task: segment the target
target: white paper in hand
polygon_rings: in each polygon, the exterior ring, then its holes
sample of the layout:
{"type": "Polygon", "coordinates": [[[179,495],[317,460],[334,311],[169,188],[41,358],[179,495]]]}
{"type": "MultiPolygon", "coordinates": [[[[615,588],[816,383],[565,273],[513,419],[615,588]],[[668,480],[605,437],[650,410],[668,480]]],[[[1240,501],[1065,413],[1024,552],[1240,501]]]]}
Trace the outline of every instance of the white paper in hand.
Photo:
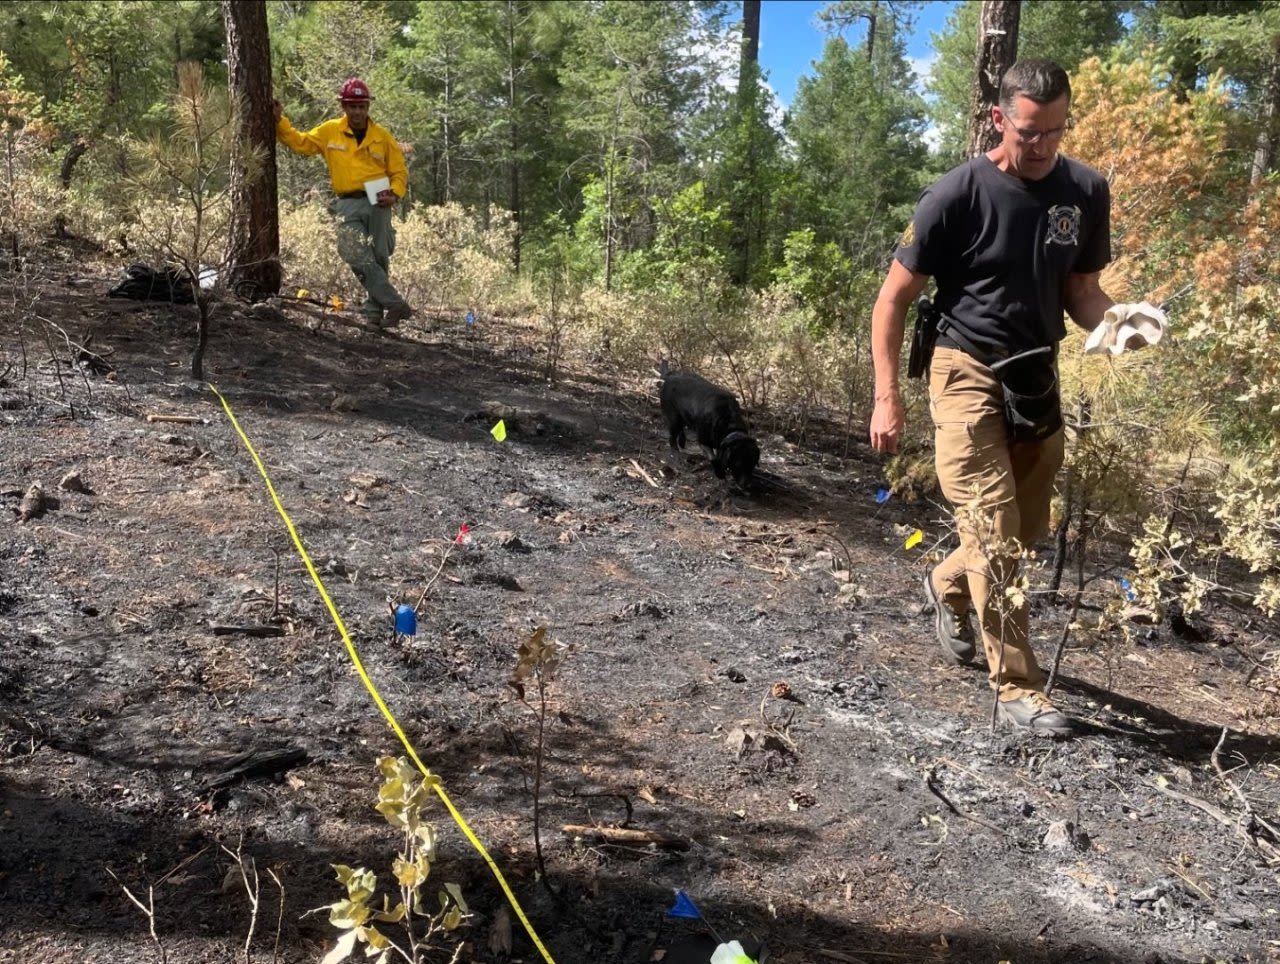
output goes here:
{"type": "Polygon", "coordinates": [[[384,177],[364,182],[364,186],[369,203],[376,206],[378,203],[378,194],[382,191],[390,189],[390,183],[389,178],[384,177]]]}
{"type": "Polygon", "coordinates": [[[1118,355],[1128,349],[1154,345],[1161,341],[1168,325],[1167,316],[1161,309],[1146,302],[1135,304],[1117,304],[1105,312],[1103,321],[1087,337],[1084,348],[1086,354],[1108,353],[1118,355]]]}

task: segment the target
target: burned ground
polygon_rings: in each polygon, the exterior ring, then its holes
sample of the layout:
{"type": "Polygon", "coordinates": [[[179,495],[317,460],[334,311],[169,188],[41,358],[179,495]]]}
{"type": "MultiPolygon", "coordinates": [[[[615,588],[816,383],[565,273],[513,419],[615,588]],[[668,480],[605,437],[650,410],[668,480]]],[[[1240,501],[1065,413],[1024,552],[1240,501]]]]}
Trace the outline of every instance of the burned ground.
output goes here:
{"type": "MultiPolygon", "coordinates": [[[[1280,821],[1280,728],[1275,626],[1242,610],[1211,609],[1191,635],[1162,624],[1066,652],[1058,700],[1083,721],[1080,738],[1057,743],[990,730],[985,670],[943,665],[918,593],[923,551],[946,534],[945,514],[928,501],[875,503],[881,468],[864,446],[813,430],[804,443],[758,427],[766,489],[752,497],[730,492],[696,464],[671,475],[654,393],[642,380],[581,370],[549,386],[523,324],[484,318],[472,338],[459,321],[412,322],[400,336],[384,336],[280,302],[217,317],[206,371],[257,449],[370,674],[428,764],[489,849],[558,964],[706,961],[688,950],[700,928],[662,915],[683,888],[723,937],[767,944],[769,962],[1258,962],[1280,955],[1276,852],[1249,839],[1242,796],[1273,827],[1280,821]],[[550,688],[542,828],[547,878],[537,876],[531,799],[537,716],[509,684],[518,645],[539,625],[572,649],[550,688]],[[678,835],[689,849],[625,846],[560,832],[564,824],[619,826],[678,835]],[[416,636],[394,637],[388,605],[422,599],[416,636]],[[903,534],[921,527],[924,546],[904,550],[903,534]],[[500,444],[489,433],[499,416],[510,431],[500,444]]],[[[319,961],[337,933],[315,909],[342,897],[330,864],[368,865],[386,881],[398,838],[374,811],[377,757],[401,752],[357,675],[256,469],[212,391],[186,378],[194,309],[105,298],[111,271],[58,263],[0,328],[0,896],[0,962],[160,961],[144,915],[124,895],[154,893],[157,936],[170,962],[229,961],[240,957],[252,915],[222,845],[254,859],[264,882],[252,958],[319,961]],[[215,788],[210,782],[238,753],[305,750],[305,763],[215,788]],[[20,522],[20,499],[38,481],[53,504],[20,522]],[[278,637],[226,630],[270,626],[278,637]]],[[[488,869],[439,808],[440,856],[433,877],[460,883],[475,912],[461,961],[500,961],[488,938],[505,902],[488,869]]],[[[1062,631],[1066,609],[1038,607],[1036,648],[1046,660],[1062,631]]],[[[541,959],[517,924],[511,960],[541,959]]]]}

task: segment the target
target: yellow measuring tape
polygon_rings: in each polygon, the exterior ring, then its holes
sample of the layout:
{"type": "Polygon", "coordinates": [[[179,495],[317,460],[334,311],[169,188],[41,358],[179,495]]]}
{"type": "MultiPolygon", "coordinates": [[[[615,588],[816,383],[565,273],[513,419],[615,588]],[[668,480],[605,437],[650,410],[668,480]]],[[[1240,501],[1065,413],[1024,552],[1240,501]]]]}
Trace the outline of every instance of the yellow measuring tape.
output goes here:
{"type": "MultiPolygon", "coordinates": [[[[211,383],[208,388],[216,395],[236,432],[255,463],[276,508],[286,526],[295,546],[344,641],[349,657],[372,698],[416,766],[425,777],[430,773],[418,756],[413,746],[367,674],[346,628],[307,552],[271,481],[264,465],[249,439],[239,424],[228,402],[211,383]]],[[[487,864],[522,925],[547,964],[556,964],[535,931],[497,865],[445,792],[441,784],[436,782],[433,788],[466,838],[487,864]]]]}

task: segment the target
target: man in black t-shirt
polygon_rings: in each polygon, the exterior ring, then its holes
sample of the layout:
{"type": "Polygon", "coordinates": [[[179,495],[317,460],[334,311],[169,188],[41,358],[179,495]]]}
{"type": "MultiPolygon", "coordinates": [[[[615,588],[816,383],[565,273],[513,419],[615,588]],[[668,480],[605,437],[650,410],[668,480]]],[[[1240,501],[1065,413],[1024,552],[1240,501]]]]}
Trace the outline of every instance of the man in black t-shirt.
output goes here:
{"type": "Polygon", "coordinates": [[[876,401],[869,434],[877,452],[895,453],[904,422],[898,375],[906,312],[932,276],[938,288],[934,301],[943,318],[928,377],[939,483],[955,510],[960,546],[924,577],[924,591],[935,616],[935,631],[947,658],[965,663],[976,653],[968,606],[976,612],[1001,717],[1020,728],[1052,735],[1070,735],[1071,721],[1043,695],[1044,679],[1029,643],[1027,605],[1015,585],[1019,554],[1046,534],[1053,481],[1063,459],[1062,427],[1029,441],[1012,440],[1005,410],[1005,390],[992,366],[1029,350],[1046,349],[1037,356],[1051,380],[1057,343],[1065,336],[1064,311],[1086,330],[1097,326],[1114,301],[1100,287],[1100,273],[1110,260],[1110,200],[1107,182],[1098,172],[1057,152],[1069,123],[1070,83],[1065,71],[1051,61],[1020,60],[1005,73],[992,117],[1002,140],[994,149],[955,168],[923,193],[883,284],[871,318],[876,401]]]}

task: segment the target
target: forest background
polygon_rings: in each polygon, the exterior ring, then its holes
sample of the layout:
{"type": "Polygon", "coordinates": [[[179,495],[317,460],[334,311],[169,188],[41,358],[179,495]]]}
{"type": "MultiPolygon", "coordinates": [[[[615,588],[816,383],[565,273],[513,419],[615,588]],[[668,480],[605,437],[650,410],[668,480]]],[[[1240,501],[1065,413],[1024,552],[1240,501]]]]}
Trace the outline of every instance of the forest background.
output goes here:
{"type": "MultiPolygon", "coordinates": [[[[786,111],[775,102],[744,38],[742,4],[679,0],[566,2],[518,0],[281,0],[267,4],[274,91],[301,129],[336,114],[335,91],[348,75],[364,76],[377,96],[372,114],[403,142],[410,165],[409,193],[397,219],[396,284],[429,315],[523,316],[536,324],[548,378],[571,361],[618,374],[642,374],[661,356],[732,383],[756,418],[801,437],[818,418],[836,422],[849,442],[863,434],[871,405],[869,314],[881,278],[921,189],[965,155],[980,3],[960,2],[933,41],[938,59],[921,95],[902,42],[922,4],[901,0],[841,0],[821,12],[830,39],[786,111]]],[[[1184,0],[1180,2],[1024,0],[1017,54],[1054,57],[1074,76],[1073,125],[1062,150],[1101,169],[1112,185],[1114,261],[1103,282],[1115,299],[1166,304],[1173,336],[1159,350],[1081,365],[1082,331],[1065,343],[1061,366],[1070,421],[1069,454],[1054,521],[1058,546],[1082,557],[1090,538],[1119,539],[1133,556],[1131,580],[1118,603],[1195,608],[1213,591],[1274,613],[1280,605],[1280,335],[1277,331],[1280,207],[1280,1],[1184,0]]],[[[14,305],[49,238],[84,240],[118,263],[168,258],[189,267],[226,264],[239,101],[229,94],[224,6],[212,0],[41,0],[0,5],[0,242],[14,305]]],[[[277,155],[284,292],[340,305],[359,291],[336,251],[323,164],[282,151],[277,155]]],[[[894,492],[907,499],[929,490],[928,421],[919,387],[911,389],[910,439],[886,471],[894,492]]]]}

